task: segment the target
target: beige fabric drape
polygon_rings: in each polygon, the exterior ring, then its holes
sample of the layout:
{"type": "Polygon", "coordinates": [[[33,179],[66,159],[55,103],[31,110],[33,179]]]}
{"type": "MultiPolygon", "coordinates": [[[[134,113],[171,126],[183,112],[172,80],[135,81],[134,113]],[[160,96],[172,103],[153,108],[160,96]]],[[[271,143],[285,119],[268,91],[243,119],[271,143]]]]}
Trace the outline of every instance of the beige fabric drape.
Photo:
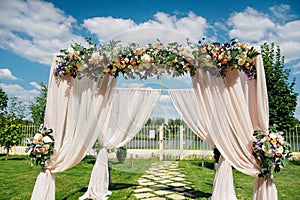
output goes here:
{"type": "Polygon", "coordinates": [[[102,122],[99,120],[99,116],[105,116],[109,108],[108,106],[111,100],[113,88],[115,87],[116,79],[109,76],[104,76],[97,82],[86,77],[80,80],[67,77],[62,80],[55,78],[52,72],[56,64],[54,59],[50,74],[48,88],[47,100],[45,116],[45,125],[48,127],[53,129],[55,141],[55,150],[56,152],[47,163],[45,170],[41,170],[37,178],[31,199],[36,200],[55,200],[55,173],[64,171],[78,164],[86,154],[87,150],[94,144],[98,136],[99,132],[97,131],[102,122]]]}
{"type": "MultiPolygon", "coordinates": [[[[260,172],[259,162],[252,156],[252,152],[253,130],[264,130],[268,129],[268,102],[266,85],[262,57],[258,56],[256,61],[257,73],[257,80],[248,80],[244,73],[234,70],[228,73],[225,79],[211,75],[211,72],[216,68],[210,68],[210,72],[200,69],[193,78],[195,97],[192,101],[194,102],[196,97],[196,105],[199,107],[197,112],[201,118],[187,118],[188,113],[182,116],[190,127],[191,124],[197,124],[198,136],[202,137],[217,148],[225,159],[227,161],[238,170],[248,175],[257,176],[260,172]]],[[[254,190],[253,199],[257,200],[266,199],[277,199],[277,190],[272,176],[266,179],[257,178],[254,185],[254,190]]],[[[215,176],[215,182],[212,199],[231,199],[232,197],[217,196],[225,194],[221,187],[215,187],[218,181],[215,176]]],[[[178,105],[176,107],[180,113],[184,113],[183,110],[192,105],[182,104],[182,100],[179,101],[174,98],[178,105]]],[[[234,194],[234,191],[227,194],[234,194]]],[[[191,113],[194,108],[190,108],[191,113]]],[[[216,174],[222,174],[221,172],[216,174]]]]}
{"type": "Polygon", "coordinates": [[[90,181],[87,192],[79,199],[85,200],[86,198],[103,200],[108,198],[111,193],[108,189],[109,182],[108,165],[107,167],[108,160],[107,149],[114,149],[128,143],[142,128],[149,118],[151,113],[161,94],[161,90],[143,89],[125,89],[117,88],[114,92],[111,108],[108,113],[106,120],[98,130],[99,131],[98,142],[102,148],[99,153],[91,175],[90,181]]]}
{"type": "MultiPolygon", "coordinates": [[[[173,103],[175,107],[186,123],[196,135],[214,147],[214,142],[210,136],[209,131],[211,126],[219,126],[214,121],[210,121],[212,116],[208,113],[204,104],[198,106],[196,95],[194,89],[182,89],[178,90],[168,90],[173,103]]],[[[232,168],[229,162],[221,156],[219,160],[219,166],[216,172],[214,180],[213,189],[213,193],[211,199],[234,200],[236,199],[234,188],[232,173],[232,168]]],[[[204,98],[201,99],[204,101],[204,98]]]]}

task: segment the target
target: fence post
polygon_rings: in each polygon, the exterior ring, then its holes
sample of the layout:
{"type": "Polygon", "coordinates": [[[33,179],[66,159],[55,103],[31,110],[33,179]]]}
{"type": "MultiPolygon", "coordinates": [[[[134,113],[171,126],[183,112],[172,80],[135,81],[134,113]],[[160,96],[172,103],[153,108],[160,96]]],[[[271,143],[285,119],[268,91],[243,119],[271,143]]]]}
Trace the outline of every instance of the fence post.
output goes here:
{"type": "Polygon", "coordinates": [[[180,125],[180,150],[182,151],[184,148],[184,142],[183,135],[184,129],[182,125],[180,125]]]}
{"type": "Polygon", "coordinates": [[[159,128],[159,151],[160,149],[159,157],[160,155],[159,159],[162,160],[163,160],[163,150],[164,148],[163,141],[164,143],[163,139],[164,135],[163,130],[163,125],[160,125],[159,128]]]}

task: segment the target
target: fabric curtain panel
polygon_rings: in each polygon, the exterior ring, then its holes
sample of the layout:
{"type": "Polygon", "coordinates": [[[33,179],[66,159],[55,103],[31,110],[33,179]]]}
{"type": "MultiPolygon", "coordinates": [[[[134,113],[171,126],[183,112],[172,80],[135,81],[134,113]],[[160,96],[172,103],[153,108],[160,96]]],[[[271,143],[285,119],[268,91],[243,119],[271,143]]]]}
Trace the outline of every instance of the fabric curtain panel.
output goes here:
{"type": "Polygon", "coordinates": [[[109,182],[108,165],[108,155],[107,150],[117,148],[125,145],[140,131],[150,116],[155,105],[158,101],[161,94],[161,90],[141,89],[115,89],[114,94],[110,109],[103,124],[102,121],[97,128],[99,134],[98,141],[101,147],[97,157],[96,162],[93,168],[87,192],[79,199],[107,199],[111,193],[108,189],[109,182]]]}
{"type": "MultiPolygon", "coordinates": [[[[208,68],[198,70],[193,78],[194,92],[178,90],[170,91],[169,92],[176,108],[190,128],[201,138],[213,145],[218,149],[226,161],[228,162],[238,170],[248,175],[257,176],[260,172],[259,161],[252,156],[252,142],[254,138],[252,134],[254,130],[268,130],[268,101],[264,70],[262,62],[262,57],[258,56],[256,61],[257,73],[257,79],[253,80],[249,80],[244,73],[236,70],[227,73],[225,78],[215,76],[216,73],[214,68],[206,67],[208,68]]],[[[277,190],[272,176],[266,179],[257,177],[254,186],[254,190],[253,199],[277,199],[277,190]]],[[[220,185],[216,176],[213,190],[213,194],[226,194],[233,195],[234,191],[225,193],[220,185]]],[[[218,170],[229,170],[225,167],[218,170]]],[[[231,199],[231,195],[227,198],[223,196],[222,198],[231,199]]],[[[226,172],[219,172],[216,174],[223,174],[226,172]]],[[[212,198],[219,199],[216,197],[212,196],[212,198]]]]}
{"type": "MultiPolygon", "coordinates": [[[[45,168],[40,171],[35,184],[31,199],[36,200],[36,199],[53,200],[55,199],[55,173],[62,172],[78,164],[84,157],[89,148],[91,148],[97,139],[99,133],[97,127],[99,126],[98,121],[98,117],[102,115],[108,111],[112,99],[113,89],[116,84],[116,79],[106,75],[100,78],[98,82],[85,77],[81,79],[75,79],[69,76],[59,80],[50,72],[44,124],[49,128],[53,129],[53,133],[55,140],[55,153],[47,163],[45,168]]],[[[50,71],[52,72],[56,64],[55,57],[50,71]]]]}

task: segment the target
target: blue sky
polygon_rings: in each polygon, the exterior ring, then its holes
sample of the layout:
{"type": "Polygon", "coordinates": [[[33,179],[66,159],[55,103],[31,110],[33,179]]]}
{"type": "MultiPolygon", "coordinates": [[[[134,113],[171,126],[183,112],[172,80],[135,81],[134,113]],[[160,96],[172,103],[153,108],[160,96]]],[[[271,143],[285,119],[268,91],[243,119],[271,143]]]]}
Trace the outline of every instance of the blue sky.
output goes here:
{"type": "MultiPolygon", "coordinates": [[[[187,37],[196,42],[204,37],[212,41],[226,42],[233,38],[237,38],[242,42],[258,45],[267,42],[273,42],[281,47],[282,53],[286,59],[286,65],[291,71],[291,78],[297,77],[295,91],[300,93],[300,4],[298,0],[283,1],[279,0],[273,0],[255,1],[251,0],[239,1],[207,1],[191,0],[187,1],[177,0],[164,1],[160,0],[109,1],[89,0],[84,1],[54,0],[41,1],[37,0],[28,1],[10,0],[0,0],[0,85],[10,97],[15,96],[24,101],[31,101],[39,92],[38,83],[43,82],[47,84],[53,54],[64,48],[68,48],[72,42],[84,43],[84,37],[91,37],[95,43],[104,43],[112,39],[122,40],[122,42],[136,42],[142,45],[159,39],[164,43],[176,41],[184,43],[187,37]]],[[[121,79],[118,83],[118,87],[123,87],[186,88],[192,87],[190,77],[172,79],[164,76],[161,81],[151,79],[143,82],[139,81],[125,81],[121,79]]],[[[167,95],[163,95],[155,111],[153,116],[168,118],[178,117],[167,95]]],[[[298,104],[295,116],[300,120],[300,97],[298,97],[298,104]]]]}

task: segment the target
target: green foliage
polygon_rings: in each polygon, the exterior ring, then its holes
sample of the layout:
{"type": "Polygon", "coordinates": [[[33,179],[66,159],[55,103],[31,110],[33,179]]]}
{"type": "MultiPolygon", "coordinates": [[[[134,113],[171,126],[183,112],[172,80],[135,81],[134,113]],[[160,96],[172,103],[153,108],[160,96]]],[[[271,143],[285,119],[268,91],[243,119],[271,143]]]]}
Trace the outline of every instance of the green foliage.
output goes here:
{"type": "Polygon", "coordinates": [[[281,56],[281,51],[279,46],[275,47],[274,43],[269,44],[265,43],[261,46],[261,52],[265,69],[266,78],[268,94],[269,104],[269,121],[270,125],[274,124],[278,125],[278,130],[281,131],[287,130],[292,127],[294,127],[297,122],[294,116],[294,113],[296,109],[297,101],[297,97],[298,93],[294,92],[294,86],[296,81],[295,77],[293,80],[289,80],[290,69],[286,69],[284,65],[284,56],[281,56]]]}
{"type": "Polygon", "coordinates": [[[147,125],[161,125],[165,123],[165,119],[164,118],[160,118],[156,117],[158,118],[149,118],[146,124],[147,125]]]}
{"type": "Polygon", "coordinates": [[[41,88],[41,92],[40,92],[39,96],[35,97],[33,102],[30,103],[29,108],[31,113],[31,117],[33,120],[35,124],[43,124],[44,122],[44,118],[46,103],[47,93],[48,89],[46,85],[44,83],[40,83],[41,88]]]}
{"type": "Polygon", "coordinates": [[[2,146],[7,150],[6,155],[6,160],[9,154],[9,150],[14,146],[20,142],[22,138],[21,126],[20,124],[16,124],[14,120],[8,119],[10,120],[6,120],[4,125],[0,130],[0,146],[2,146]]]}
{"type": "Polygon", "coordinates": [[[26,107],[27,107],[25,103],[21,101],[16,97],[11,97],[10,100],[10,104],[8,110],[8,117],[12,119],[18,123],[23,123],[23,121],[26,117],[29,114],[26,114],[26,107]]]}
{"type": "Polygon", "coordinates": [[[6,112],[6,111],[8,104],[8,97],[4,90],[3,91],[2,87],[0,87],[0,113],[2,117],[6,112]]]}
{"type": "Polygon", "coordinates": [[[0,87],[0,127],[2,127],[5,120],[5,115],[7,114],[8,98],[8,97],[4,90],[0,87]]]}

